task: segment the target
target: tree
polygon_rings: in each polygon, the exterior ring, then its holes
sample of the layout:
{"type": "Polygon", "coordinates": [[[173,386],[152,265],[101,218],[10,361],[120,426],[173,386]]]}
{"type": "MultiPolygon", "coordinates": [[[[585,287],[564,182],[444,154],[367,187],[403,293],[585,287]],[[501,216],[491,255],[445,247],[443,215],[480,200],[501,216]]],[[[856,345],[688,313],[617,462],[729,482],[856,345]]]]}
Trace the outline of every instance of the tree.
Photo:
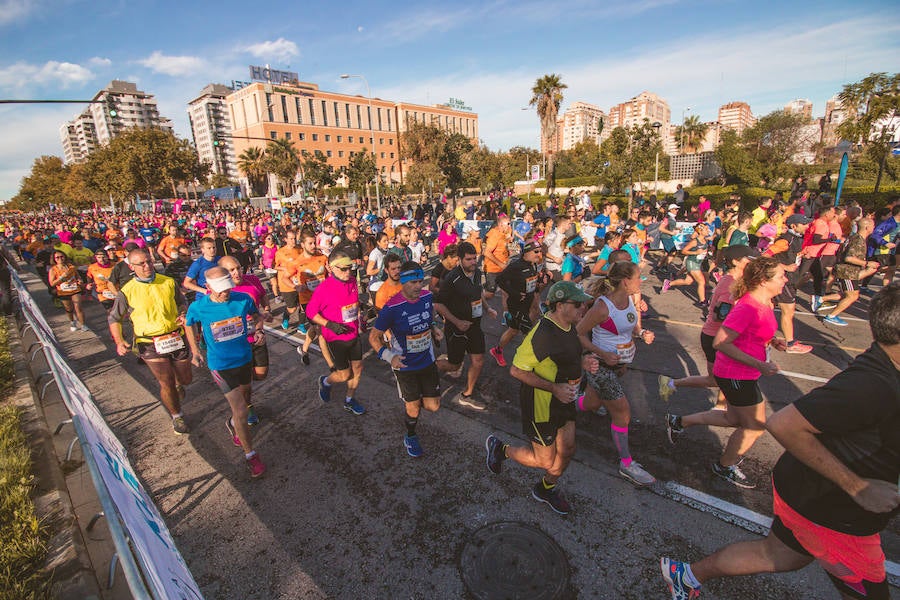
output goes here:
{"type": "MultiPolygon", "coordinates": [[[[562,83],[560,74],[548,74],[536,80],[532,90],[532,97],[528,105],[535,106],[540,122],[541,138],[544,142],[544,147],[553,148],[557,130],[557,119],[560,106],[563,99],[562,90],[568,87],[562,83]]],[[[547,157],[547,172],[546,176],[549,192],[555,188],[555,155],[551,149],[547,157]]]]}
{"type": "Polygon", "coordinates": [[[362,150],[354,154],[350,159],[346,172],[349,181],[348,188],[366,196],[367,186],[373,181],[376,173],[376,166],[375,159],[372,155],[366,148],[362,148],[362,150]]]}
{"type": "Polygon", "coordinates": [[[327,159],[320,154],[314,154],[306,157],[301,166],[304,182],[311,184],[315,192],[316,198],[318,198],[318,192],[336,183],[334,167],[327,163],[327,159]]]}
{"type": "Polygon", "coordinates": [[[268,141],[264,161],[268,171],[276,175],[281,185],[283,195],[288,196],[293,194],[295,186],[295,180],[300,167],[300,159],[298,153],[291,140],[281,139],[268,141]]]}
{"type": "Polygon", "coordinates": [[[556,167],[558,178],[593,176],[598,176],[603,162],[600,155],[600,148],[595,141],[589,139],[578,143],[572,149],[561,151],[558,156],[556,167]]]}
{"type": "Polygon", "coordinates": [[[675,133],[680,152],[695,153],[701,146],[709,130],[709,125],[700,121],[699,115],[691,115],[685,119],[683,125],[675,127],[675,133]]]}
{"type": "Polygon", "coordinates": [[[714,150],[716,161],[725,174],[726,182],[747,186],[757,186],[762,178],[762,171],[758,163],[746,149],[740,137],[734,130],[726,129],[721,133],[719,146],[714,150]]]}
{"type": "Polygon", "coordinates": [[[18,194],[12,198],[13,207],[23,210],[37,210],[42,208],[46,209],[48,204],[65,205],[69,204],[65,201],[64,187],[67,176],[67,170],[60,157],[44,155],[34,160],[30,173],[22,179],[18,194]]]}
{"type": "Polygon", "coordinates": [[[228,177],[224,174],[220,173],[215,173],[210,176],[209,183],[210,187],[214,188],[218,188],[236,186],[237,182],[228,177]]]}
{"type": "Polygon", "coordinates": [[[405,184],[408,191],[412,193],[431,193],[435,188],[442,191],[447,185],[447,180],[440,168],[434,162],[423,162],[419,163],[413,163],[408,170],[405,184]]]}
{"type": "Polygon", "coordinates": [[[802,147],[802,131],[805,126],[803,116],[781,110],[777,110],[760,118],[754,126],[744,131],[742,138],[743,145],[750,153],[753,159],[758,165],[762,179],[767,185],[780,179],[793,177],[794,157],[802,147]]]}
{"type": "Polygon", "coordinates": [[[465,186],[470,187],[477,187],[483,194],[504,184],[503,180],[501,160],[498,154],[491,151],[483,144],[466,153],[462,159],[462,170],[466,175],[465,186]]]}
{"type": "Polygon", "coordinates": [[[265,194],[265,182],[268,172],[266,166],[264,151],[257,146],[250,146],[239,155],[237,163],[238,169],[247,177],[251,195],[257,197],[265,194]]]}
{"type": "MultiPolygon", "coordinates": [[[[473,147],[472,143],[465,135],[457,133],[452,134],[436,126],[412,122],[401,138],[401,157],[413,164],[429,164],[428,168],[419,169],[419,172],[440,173],[439,177],[443,184],[441,188],[448,187],[455,191],[464,185],[465,179],[462,166],[463,158],[473,147]]],[[[429,179],[434,181],[434,175],[429,179]]]]}

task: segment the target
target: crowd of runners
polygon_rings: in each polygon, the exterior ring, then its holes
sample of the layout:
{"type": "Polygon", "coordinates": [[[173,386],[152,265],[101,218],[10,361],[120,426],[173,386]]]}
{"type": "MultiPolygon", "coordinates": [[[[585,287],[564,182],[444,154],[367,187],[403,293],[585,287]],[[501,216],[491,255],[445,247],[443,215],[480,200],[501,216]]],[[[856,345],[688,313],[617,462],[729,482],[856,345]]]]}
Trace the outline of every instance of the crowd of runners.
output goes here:
{"type": "MultiPolygon", "coordinates": [[[[398,435],[409,457],[422,456],[426,446],[416,433],[421,410],[437,411],[441,403],[441,375],[461,380],[454,402],[466,410],[482,411],[490,407],[477,388],[487,353],[520,387],[522,439],[509,442],[491,434],[485,442],[487,469],[498,475],[507,461],[540,471],[531,495],[561,515],[573,510],[558,483],[575,452],[575,423],[578,410],[608,413],[620,476],[641,487],[657,481],[633,456],[629,443],[630,405],[621,380],[642,345],[655,342],[643,282],[655,276],[661,294],[681,285],[689,287],[686,297],[704,311],[705,322],[697,344],[707,358],[707,376],[659,377],[659,396],[671,407],[681,387],[714,388],[719,397],[711,410],[686,415],[670,407],[662,434],[676,444],[697,424],[734,429],[710,473],[742,489],[757,485],[739,468],[743,457],[767,429],[787,450],[772,472],[775,522],[767,539],[728,547],[692,565],[663,557],[660,567],[674,599],[697,597],[703,581],[722,576],[797,569],[818,559],[845,598],[889,598],[879,534],[900,505],[900,285],[893,284],[900,227],[900,198],[877,210],[851,203],[835,207],[830,197],[796,189],[789,199],[763,198],[750,207],[736,195],[718,209],[701,196],[696,205],[637,198],[627,215],[616,202],[599,204],[585,192],[531,206],[509,193],[451,204],[444,200],[389,203],[380,214],[361,206],[328,208],[319,204],[273,211],[240,206],[203,209],[180,204],[178,213],[6,214],[0,226],[8,248],[1,257],[12,269],[30,263],[75,332],[87,330],[82,305],[95,300],[107,310],[110,334],[119,356],[134,352],[159,382],[161,400],[177,435],[191,432],[181,408],[194,368],[205,363],[231,409],[224,428],[245,457],[252,478],[263,476],[267,467],[253,445],[253,384],[269,374],[265,327],[297,337],[297,368],[313,368],[309,350],[317,342],[328,372],[318,375],[318,398],[330,402],[336,387],[344,391],[343,409],[358,417],[367,411],[357,394],[364,366],[364,341],[394,374],[403,408],[404,430],[398,435]],[[863,297],[874,342],[845,372],[769,417],[757,380],[780,371],[771,351],[808,354],[813,348],[794,337],[793,317],[799,300],[831,326],[847,326],[841,315],[863,297]],[[488,347],[481,322],[497,318],[504,329],[496,345],[488,347]],[[509,343],[522,336],[508,363],[509,343]]],[[[2,293],[9,297],[9,277],[1,277],[2,293]]]]}

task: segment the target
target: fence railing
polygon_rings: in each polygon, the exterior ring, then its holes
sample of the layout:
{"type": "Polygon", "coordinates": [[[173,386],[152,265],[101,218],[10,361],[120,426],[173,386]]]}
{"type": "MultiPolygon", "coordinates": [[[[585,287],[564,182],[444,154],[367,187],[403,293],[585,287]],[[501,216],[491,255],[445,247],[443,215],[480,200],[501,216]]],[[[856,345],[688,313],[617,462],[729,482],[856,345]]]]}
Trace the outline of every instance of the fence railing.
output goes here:
{"type": "Polygon", "coordinates": [[[127,451],[108,426],[88,389],[67,362],[51,328],[23,282],[15,272],[11,270],[13,287],[16,291],[20,307],[21,331],[23,337],[29,329],[35,338],[28,350],[32,362],[40,352],[44,355],[51,378],[40,391],[42,400],[48,385],[55,383],[71,419],[56,426],[56,434],[69,422],[73,426],[104,512],[94,517],[105,516],[116,551],[111,562],[109,584],[111,588],[116,562],[120,563],[132,594],[137,600],[202,599],[202,595],[155,504],[136,476],[127,456],[127,451]]]}

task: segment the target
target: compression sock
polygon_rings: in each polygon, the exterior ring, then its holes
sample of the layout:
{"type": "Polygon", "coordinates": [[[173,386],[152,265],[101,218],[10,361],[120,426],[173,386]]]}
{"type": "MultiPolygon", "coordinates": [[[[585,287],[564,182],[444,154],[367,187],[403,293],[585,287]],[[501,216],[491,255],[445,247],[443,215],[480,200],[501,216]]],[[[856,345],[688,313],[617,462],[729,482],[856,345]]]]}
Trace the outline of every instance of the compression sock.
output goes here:
{"type": "Polygon", "coordinates": [[[621,462],[626,467],[630,465],[632,460],[631,457],[628,442],[628,427],[619,427],[614,424],[611,424],[611,436],[619,454],[621,462]]]}
{"type": "Polygon", "coordinates": [[[411,437],[416,435],[416,427],[418,418],[416,417],[414,418],[407,415],[405,418],[405,424],[407,431],[407,436],[411,437]]]}

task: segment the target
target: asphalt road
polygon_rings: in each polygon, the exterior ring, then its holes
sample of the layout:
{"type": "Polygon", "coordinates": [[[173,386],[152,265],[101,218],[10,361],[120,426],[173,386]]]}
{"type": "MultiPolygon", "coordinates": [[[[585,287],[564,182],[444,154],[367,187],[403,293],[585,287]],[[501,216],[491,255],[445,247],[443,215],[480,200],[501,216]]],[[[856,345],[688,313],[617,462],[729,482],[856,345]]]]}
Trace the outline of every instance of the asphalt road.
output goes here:
{"type": "MultiPolygon", "coordinates": [[[[607,417],[579,414],[576,457],[561,481],[575,511],[563,518],[531,499],[530,488],[538,480],[537,472],[507,462],[501,475],[490,475],[484,467],[484,437],[492,431],[507,439],[521,439],[515,382],[488,357],[477,391],[490,409],[476,413],[450,401],[460,388],[452,379],[443,378],[444,402],[439,412],[421,416],[418,430],[426,455],[415,460],[402,447],[403,412],[389,368],[372,356],[367,359],[358,398],[369,411],[358,418],[340,407],[341,387],[335,386],[333,402],[323,405],[316,395],[316,377],[327,370],[316,354],[309,368],[301,364],[292,344],[271,337],[272,372],[253,392],[262,423],[254,429],[255,444],[270,470],[262,480],[251,481],[240,450],[233,447],[224,427],[228,408],[205,368],[196,370],[184,407],[192,435],[174,436],[168,417],[155,399],[156,385],[148,371],[132,357],[116,357],[99,304],[87,302],[86,311],[93,333],[69,333],[63,312],[53,308],[43,287],[34,276],[26,278],[75,368],[92,391],[111,426],[129,450],[133,466],[155,498],[193,574],[207,598],[468,598],[458,564],[468,536],[486,525],[508,521],[525,523],[546,532],[563,550],[571,567],[567,598],[667,598],[656,562],[662,553],[691,561],[729,542],[755,538],[750,533],[646,489],[637,489],[618,477],[607,417]]],[[[699,347],[700,313],[678,289],[657,297],[652,276],[644,288],[652,308],[644,324],[658,334],[654,345],[639,347],[634,367],[623,382],[633,408],[631,447],[634,457],[661,481],[674,481],[764,514],[772,512],[767,476],[781,449],[766,435],[745,459],[746,470],[762,484],[755,490],[740,490],[714,478],[708,470],[728,432],[697,427],[674,447],[667,442],[662,418],[667,409],[656,394],[656,376],[703,372],[706,366],[699,347]]],[[[797,318],[798,338],[816,345],[813,355],[777,355],[781,369],[810,377],[831,377],[872,341],[864,320],[839,330],[803,314],[797,318]]],[[[773,598],[814,599],[837,597],[826,578],[815,565],[798,573],[739,578],[704,585],[704,598],[773,598]]],[[[776,375],[761,383],[772,408],[777,409],[819,384],[803,377],[776,375]]],[[[505,577],[528,577],[538,565],[499,556],[489,565],[505,577]]],[[[679,392],[672,401],[675,412],[707,409],[711,392],[679,392]]],[[[896,561],[900,555],[896,520],[885,538],[887,557],[896,561]]],[[[499,323],[485,324],[490,343],[500,333],[499,323]]]]}

